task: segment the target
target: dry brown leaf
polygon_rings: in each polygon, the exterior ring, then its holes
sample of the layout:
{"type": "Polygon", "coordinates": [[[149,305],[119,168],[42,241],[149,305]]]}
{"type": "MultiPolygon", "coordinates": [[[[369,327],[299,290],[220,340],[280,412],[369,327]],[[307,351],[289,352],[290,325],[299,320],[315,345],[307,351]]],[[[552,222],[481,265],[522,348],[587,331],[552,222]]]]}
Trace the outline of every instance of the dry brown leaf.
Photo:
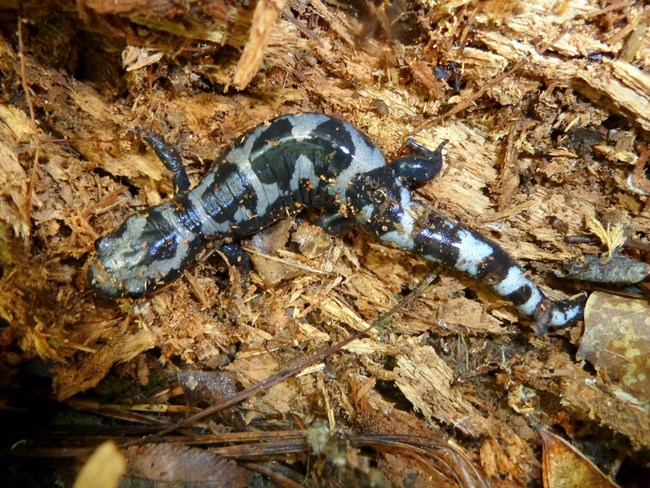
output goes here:
{"type": "Polygon", "coordinates": [[[548,431],[542,429],[540,433],[543,443],[543,482],[545,488],[572,488],[579,487],[602,488],[614,488],[618,486],[612,481],[581,453],[563,439],[548,431]]]}
{"type": "Polygon", "coordinates": [[[79,473],[73,486],[75,488],[110,488],[117,487],[122,476],[126,470],[126,462],[124,457],[112,440],[105,442],[98,447],[90,457],[79,473]]]}
{"type": "Polygon", "coordinates": [[[588,300],[585,311],[585,330],[577,357],[585,359],[594,365],[599,374],[608,381],[613,383],[624,392],[631,395],[644,405],[650,402],[650,306],[646,300],[637,300],[595,291],[588,300]]]}
{"type": "Polygon", "coordinates": [[[142,480],[161,483],[165,486],[187,486],[185,483],[195,486],[199,483],[206,487],[248,487],[252,476],[248,470],[238,467],[235,463],[202,449],[162,443],[160,444],[130,447],[127,451],[128,469],[122,486],[141,486],[142,480]]]}
{"type": "Polygon", "coordinates": [[[298,244],[299,248],[301,254],[310,259],[314,259],[327,251],[332,245],[332,239],[322,228],[312,225],[299,225],[292,236],[292,241],[298,244]]]}

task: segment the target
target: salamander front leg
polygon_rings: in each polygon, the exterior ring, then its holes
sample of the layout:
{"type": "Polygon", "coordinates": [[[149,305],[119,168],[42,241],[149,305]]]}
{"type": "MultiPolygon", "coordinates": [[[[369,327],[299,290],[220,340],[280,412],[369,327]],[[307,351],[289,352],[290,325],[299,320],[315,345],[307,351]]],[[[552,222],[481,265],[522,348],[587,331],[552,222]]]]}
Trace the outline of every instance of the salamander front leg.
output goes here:
{"type": "Polygon", "coordinates": [[[397,159],[391,165],[397,176],[408,186],[422,184],[434,178],[440,171],[442,167],[443,157],[443,148],[449,141],[445,140],[433,151],[429,150],[418,143],[414,140],[409,138],[406,144],[418,154],[397,159]]]}
{"type": "Polygon", "coordinates": [[[173,187],[174,195],[178,195],[186,193],[190,187],[190,182],[188,177],[180,154],[177,149],[169,145],[160,137],[145,128],[140,124],[138,124],[138,131],[142,133],[145,141],[146,141],[173,176],[173,187]]]}

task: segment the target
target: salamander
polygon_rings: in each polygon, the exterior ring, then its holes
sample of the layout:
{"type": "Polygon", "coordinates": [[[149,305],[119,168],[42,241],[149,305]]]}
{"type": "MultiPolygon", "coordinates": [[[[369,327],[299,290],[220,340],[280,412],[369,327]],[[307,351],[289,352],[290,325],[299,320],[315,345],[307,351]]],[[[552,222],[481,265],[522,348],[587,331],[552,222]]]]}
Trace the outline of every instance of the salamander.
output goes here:
{"type": "Polygon", "coordinates": [[[414,200],[410,188],[430,180],[441,171],[445,141],[435,150],[426,149],[410,138],[407,142],[413,153],[387,164],[384,155],[366,136],[347,122],[323,114],[306,113],[281,116],[254,128],[237,139],[219,158],[202,180],[192,190],[179,153],[154,134],[143,130],[145,139],[173,175],[173,200],[143,210],[128,217],[116,231],[95,241],[96,254],[88,267],[87,281],[98,296],[107,298],[136,297],[153,292],[177,279],[211,240],[229,241],[221,248],[232,261],[246,261],[246,256],[232,241],[255,233],[305,207],[322,208],[322,216],[315,224],[336,235],[351,227],[359,228],[380,242],[397,246],[430,261],[440,262],[488,285],[499,295],[513,303],[521,313],[535,319],[537,332],[544,333],[549,326],[562,327],[582,318],[586,297],[557,301],[549,299],[498,244],[466,226],[414,200]]]}

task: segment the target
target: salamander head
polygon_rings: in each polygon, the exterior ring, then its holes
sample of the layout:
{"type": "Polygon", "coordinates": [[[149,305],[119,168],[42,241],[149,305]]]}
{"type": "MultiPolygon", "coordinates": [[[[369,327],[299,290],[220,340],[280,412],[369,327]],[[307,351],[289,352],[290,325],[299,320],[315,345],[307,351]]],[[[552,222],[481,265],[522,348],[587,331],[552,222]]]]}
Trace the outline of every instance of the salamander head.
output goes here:
{"type": "Polygon", "coordinates": [[[96,255],[89,267],[87,276],[88,284],[102,298],[137,297],[150,293],[176,279],[180,274],[194,259],[197,253],[202,247],[201,238],[189,233],[178,221],[178,216],[171,204],[163,204],[132,215],[113,233],[100,238],[95,243],[96,255]]]}

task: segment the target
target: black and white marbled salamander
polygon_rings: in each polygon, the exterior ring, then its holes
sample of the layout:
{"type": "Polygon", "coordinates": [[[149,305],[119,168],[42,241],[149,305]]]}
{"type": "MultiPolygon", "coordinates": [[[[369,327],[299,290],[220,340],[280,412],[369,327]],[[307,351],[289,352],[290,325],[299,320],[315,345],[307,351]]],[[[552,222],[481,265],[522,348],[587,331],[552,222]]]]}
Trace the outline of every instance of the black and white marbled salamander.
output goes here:
{"type": "MultiPolygon", "coordinates": [[[[179,153],[148,131],[143,136],[172,173],[175,193],[173,200],[144,210],[128,217],[118,230],[97,240],[95,244],[97,254],[88,271],[88,282],[99,296],[110,298],[126,296],[137,297],[155,290],[175,280],[195,259],[211,239],[235,239],[253,234],[306,206],[323,208],[323,217],[315,223],[333,234],[351,226],[359,227],[380,241],[398,246],[431,261],[439,261],[491,286],[496,293],[514,303],[521,313],[535,318],[540,333],[550,326],[564,326],[582,317],[585,297],[558,302],[548,299],[506,252],[492,241],[463,225],[447,218],[413,200],[409,187],[429,181],[441,170],[443,144],[432,152],[411,140],[407,143],[416,153],[387,165],[382,152],[364,135],[348,123],[326,115],[307,113],[279,117],[246,133],[222,155],[200,183],[192,191],[179,153]]],[[[232,243],[222,247],[229,260],[243,257],[232,243]]]]}

